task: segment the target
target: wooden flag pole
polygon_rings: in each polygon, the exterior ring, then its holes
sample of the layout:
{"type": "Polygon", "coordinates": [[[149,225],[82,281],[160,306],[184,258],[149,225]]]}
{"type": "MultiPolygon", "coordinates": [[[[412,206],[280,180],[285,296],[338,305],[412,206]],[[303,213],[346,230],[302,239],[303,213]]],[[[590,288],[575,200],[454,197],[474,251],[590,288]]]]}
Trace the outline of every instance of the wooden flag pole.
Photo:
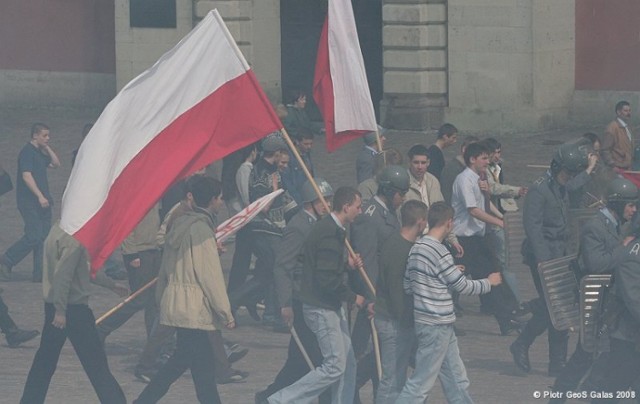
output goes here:
{"type": "Polygon", "coordinates": [[[145,291],[157,283],[158,278],[156,277],[136,291],[130,295],[123,301],[116,306],[111,309],[98,318],[95,322],[96,325],[99,325],[103,321],[114,313],[119,310],[125,305],[136,298],[145,291]]]}
{"type": "Polygon", "coordinates": [[[380,350],[379,340],[375,326],[374,319],[370,317],[370,322],[372,333],[372,338],[373,342],[377,373],[378,375],[378,379],[381,380],[382,378],[382,370],[380,350]]]}
{"type": "MultiPolygon", "coordinates": [[[[297,149],[293,143],[286,130],[282,127],[281,131],[286,142],[299,163],[305,174],[325,208],[329,213],[331,210],[329,206],[322,194],[317,184],[305,164],[297,149]]],[[[360,274],[373,296],[377,295],[374,287],[363,266],[362,265],[357,268],[360,274]]],[[[345,244],[349,253],[352,258],[355,258],[355,253],[348,239],[345,239],[345,244]]]]}
{"type": "Polygon", "coordinates": [[[311,360],[300,339],[297,333],[297,332],[293,326],[290,327],[290,332],[305,360],[310,369],[310,370],[314,370],[315,368],[311,360]]]}

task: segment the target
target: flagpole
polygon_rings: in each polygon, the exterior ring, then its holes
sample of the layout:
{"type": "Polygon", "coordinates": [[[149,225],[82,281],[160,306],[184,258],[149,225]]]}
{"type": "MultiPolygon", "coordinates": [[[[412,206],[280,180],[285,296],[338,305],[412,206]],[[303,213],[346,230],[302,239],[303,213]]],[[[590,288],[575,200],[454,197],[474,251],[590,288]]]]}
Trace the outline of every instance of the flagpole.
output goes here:
{"type": "Polygon", "coordinates": [[[303,356],[306,362],[310,369],[310,370],[314,370],[315,368],[309,356],[302,343],[296,330],[295,331],[295,327],[291,326],[290,328],[290,332],[295,342],[303,356]]]}
{"type": "MultiPolygon", "coordinates": [[[[308,180],[311,184],[320,200],[329,213],[331,210],[327,202],[323,196],[317,184],[312,176],[293,142],[292,141],[285,128],[282,128],[281,131],[286,142],[299,163],[308,180]]],[[[359,265],[357,269],[373,296],[376,296],[376,290],[366,272],[363,265],[359,265]]],[[[345,239],[345,244],[349,253],[353,259],[356,255],[348,239],[345,239]]]]}
{"type": "Polygon", "coordinates": [[[130,295],[123,301],[105,313],[96,320],[94,324],[99,325],[103,321],[114,313],[119,310],[125,305],[136,298],[145,291],[157,283],[158,278],[156,277],[136,291],[130,295]]]}

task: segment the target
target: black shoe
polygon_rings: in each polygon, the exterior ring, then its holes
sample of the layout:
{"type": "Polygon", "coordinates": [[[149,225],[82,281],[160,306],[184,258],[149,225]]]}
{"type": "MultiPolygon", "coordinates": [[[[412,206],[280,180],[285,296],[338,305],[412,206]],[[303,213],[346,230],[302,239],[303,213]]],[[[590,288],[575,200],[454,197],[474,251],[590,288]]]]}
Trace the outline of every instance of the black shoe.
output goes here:
{"type": "Polygon", "coordinates": [[[256,393],[255,394],[254,398],[255,402],[255,404],[268,404],[268,400],[267,400],[269,396],[267,390],[263,390],[256,393]]]}
{"type": "Polygon", "coordinates": [[[512,319],[518,322],[526,322],[530,320],[532,318],[533,314],[528,304],[520,304],[516,309],[511,312],[511,315],[512,319]]]}
{"type": "Polygon", "coordinates": [[[522,324],[513,320],[509,320],[507,321],[499,321],[499,324],[500,332],[502,336],[506,336],[514,334],[520,334],[522,328],[522,324]]]}
{"type": "Polygon", "coordinates": [[[550,362],[548,368],[548,376],[556,378],[556,377],[561,376],[560,375],[564,369],[566,364],[565,362],[550,362]]]}
{"type": "Polygon", "coordinates": [[[238,361],[247,355],[247,354],[249,350],[248,348],[240,348],[238,345],[238,349],[234,350],[231,350],[228,356],[227,357],[228,363],[232,364],[238,361]]]}
{"type": "Polygon", "coordinates": [[[517,367],[526,372],[530,372],[530,364],[528,352],[529,348],[522,343],[517,340],[511,344],[510,349],[514,362],[517,366],[517,367]]]}
{"type": "Polygon", "coordinates": [[[13,348],[17,347],[21,344],[37,337],[41,333],[36,330],[23,330],[18,328],[14,328],[6,333],[5,336],[9,347],[13,348]]]}

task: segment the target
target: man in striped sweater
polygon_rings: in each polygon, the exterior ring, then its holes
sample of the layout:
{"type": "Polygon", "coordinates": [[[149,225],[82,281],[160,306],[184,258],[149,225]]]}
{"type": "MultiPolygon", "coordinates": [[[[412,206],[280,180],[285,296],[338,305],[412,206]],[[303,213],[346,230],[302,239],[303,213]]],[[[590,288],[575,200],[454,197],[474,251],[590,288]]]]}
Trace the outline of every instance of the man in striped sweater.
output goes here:
{"type": "Polygon", "coordinates": [[[444,202],[436,202],[430,208],[428,214],[429,232],[417,241],[411,249],[404,278],[404,292],[413,296],[415,331],[418,342],[415,371],[407,381],[395,403],[424,403],[438,375],[448,402],[465,403],[473,403],[468,391],[469,383],[464,365],[461,359],[454,330],[455,317],[451,291],[455,291],[464,295],[475,295],[489,293],[492,287],[503,282],[499,272],[489,274],[488,278],[479,280],[468,280],[454,263],[453,257],[442,243],[453,227],[453,209],[444,202]]]}

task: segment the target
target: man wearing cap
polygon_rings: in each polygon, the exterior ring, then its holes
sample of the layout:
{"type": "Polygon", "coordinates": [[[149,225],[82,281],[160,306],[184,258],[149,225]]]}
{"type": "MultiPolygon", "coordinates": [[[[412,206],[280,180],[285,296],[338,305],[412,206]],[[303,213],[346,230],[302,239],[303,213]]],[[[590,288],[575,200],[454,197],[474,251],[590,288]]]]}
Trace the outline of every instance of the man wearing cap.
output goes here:
{"type": "Polygon", "coordinates": [[[356,173],[357,183],[359,184],[366,180],[374,177],[375,169],[375,156],[384,150],[384,143],[386,139],[384,135],[385,129],[380,126],[378,126],[381,150],[378,149],[376,132],[368,132],[363,138],[364,146],[359,153],[356,162],[356,173]]]}
{"type": "MultiPolygon", "coordinates": [[[[301,191],[303,202],[303,208],[288,223],[284,230],[283,240],[279,244],[274,271],[276,292],[281,309],[281,316],[285,324],[290,327],[294,327],[305,349],[315,366],[319,366],[322,361],[322,355],[315,336],[304,320],[301,302],[298,298],[302,269],[302,263],[299,258],[304,243],[315,223],[327,214],[327,210],[316,193],[311,183],[307,181],[303,185],[301,191]]],[[[257,404],[264,404],[270,395],[292,384],[309,371],[309,367],[295,341],[292,337],[289,343],[287,360],[272,384],[262,391],[256,393],[255,400],[257,404]]],[[[317,177],[315,181],[323,197],[330,205],[333,192],[331,186],[323,179],[317,177]]],[[[329,394],[323,393],[320,397],[320,403],[327,403],[331,401],[329,394]]]]}

